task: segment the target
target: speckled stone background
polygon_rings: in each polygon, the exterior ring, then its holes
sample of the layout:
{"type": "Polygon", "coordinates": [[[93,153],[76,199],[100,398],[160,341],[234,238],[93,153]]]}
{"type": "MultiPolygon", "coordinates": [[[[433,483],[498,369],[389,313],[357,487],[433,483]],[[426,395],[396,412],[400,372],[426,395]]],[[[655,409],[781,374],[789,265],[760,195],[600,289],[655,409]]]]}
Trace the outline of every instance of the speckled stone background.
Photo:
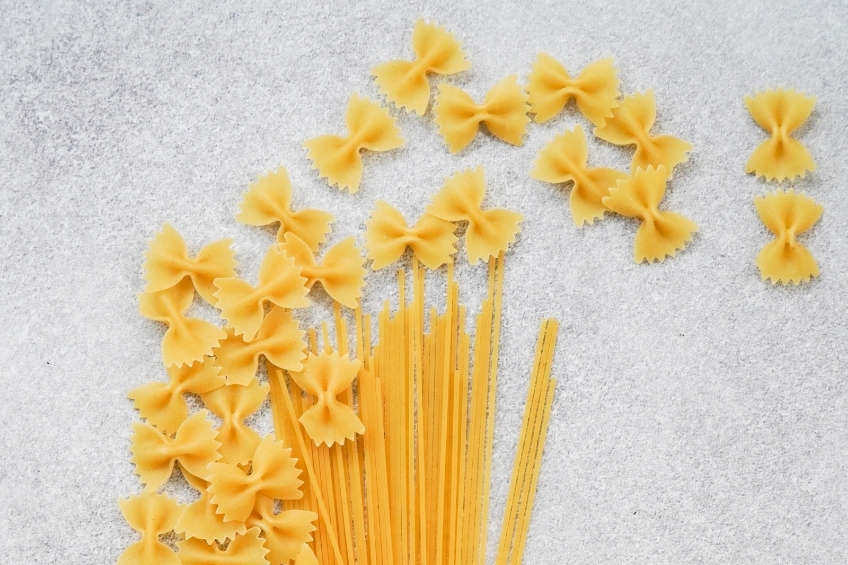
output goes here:
{"type": "MultiPolygon", "coordinates": [[[[197,2],[4,2],[0,4],[0,534],[3,563],[113,563],[135,536],[119,515],[116,499],[139,490],[127,452],[134,411],[125,393],[145,381],[165,378],[158,351],[163,327],[139,316],[135,294],[141,290],[141,253],[163,221],[174,224],[194,250],[211,239],[234,237],[242,275],[253,280],[272,231],[241,226],[232,219],[241,194],[259,174],[285,165],[295,188],[294,206],[326,208],[338,215],[331,241],[361,233],[376,200],[386,199],[413,220],[449,173],[480,164],[487,170],[488,205],[515,208],[526,216],[523,232],[508,257],[488,558],[493,560],[539,321],[550,315],[562,322],[553,372],[559,383],[524,562],[536,564],[839,564],[848,562],[848,326],[848,137],[848,7],[843,1],[697,2],[592,1],[435,3],[197,2]],[[343,130],[343,111],[351,91],[377,97],[368,69],[390,58],[411,57],[410,35],[417,16],[434,19],[457,34],[474,66],[451,80],[480,98],[496,80],[515,72],[524,80],[537,51],[549,52],[575,72],[599,57],[614,56],[625,92],[655,90],[658,110],[657,131],[675,134],[694,144],[690,162],[676,170],[664,206],[697,220],[702,230],[686,251],[660,265],[637,265],[631,259],[635,222],[614,216],[578,230],[571,224],[565,189],[529,179],[532,158],[552,136],[585,121],[572,107],[546,125],[531,124],[525,145],[516,149],[484,133],[456,157],[446,151],[431,120],[393,111],[408,143],[399,151],[367,156],[360,193],[340,193],[316,177],[300,144],[308,137],[343,130]],[[818,163],[817,172],[787,186],[807,192],[825,207],[824,216],[803,240],[820,263],[822,276],[801,288],[774,287],[761,281],[753,258],[770,237],[755,213],[752,198],[777,187],[743,173],[744,161],[765,134],[749,119],[743,96],[778,84],[803,90],[819,98],[811,119],[798,133],[818,163]]],[[[475,309],[485,289],[485,270],[462,259],[457,267],[464,301],[475,309]]],[[[386,297],[396,301],[392,272],[371,274],[364,307],[375,312],[386,297]]],[[[590,164],[625,168],[632,152],[590,139],[590,164]]],[[[326,299],[300,317],[312,324],[329,314],[326,299]]],[[[430,275],[428,298],[438,304],[442,272],[430,275]]],[[[268,405],[251,422],[265,432],[271,429],[268,405]]],[[[175,479],[166,488],[180,496],[188,493],[175,479]]],[[[197,302],[196,315],[215,316],[197,302]]]]}

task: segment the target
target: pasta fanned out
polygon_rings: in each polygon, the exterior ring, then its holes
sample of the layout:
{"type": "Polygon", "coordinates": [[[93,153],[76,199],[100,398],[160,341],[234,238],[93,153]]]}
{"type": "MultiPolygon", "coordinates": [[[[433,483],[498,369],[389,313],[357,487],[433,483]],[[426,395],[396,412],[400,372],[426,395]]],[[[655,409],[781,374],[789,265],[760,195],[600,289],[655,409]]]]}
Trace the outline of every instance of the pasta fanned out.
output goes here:
{"type": "Polygon", "coordinates": [[[406,108],[422,115],[427,111],[430,95],[430,87],[426,74],[431,73],[443,75],[455,74],[468,69],[471,65],[457,40],[443,28],[419,18],[413,31],[412,44],[416,59],[412,61],[400,60],[392,60],[374,67],[371,72],[382,93],[386,95],[387,99],[402,108],[406,108]]]}
{"type": "Polygon", "coordinates": [[[302,371],[290,373],[299,387],[307,393],[317,397],[315,404],[304,412],[299,419],[310,438],[318,445],[324,444],[331,446],[335,443],[343,444],[346,439],[353,439],[356,434],[364,434],[365,427],[354,411],[348,406],[336,399],[337,395],[350,387],[360,367],[360,360],[350,360],[348,355],[341,356],[336,352],[308,356],[302,371]]]}
{"type": "Polygon", "coordinates": [[[454,86],[444,83],[440,84],[435,107],[435,122],[439,127],[439,131],[452,153],[456,153],[471,143],[478,131],[480,123],[484,123],[494,136],[513,145],[522,145],[527,123],[531,120],[527,116],[527,95],[517,81],[517,75],[512,75],[497,83],[486,95],[483,103],[478,104],[464,91],[454,86]]]}
{"type": "Polygon", "coordinates": [[[226,521],[222,514],[217,513],[217,507],[211,503],[211,495],[208,491],[209,482],[183,470],[183,476],[191,487],[199,492],[200,498],[187,506],[174,527],[174,531],[179,534],[183,534],[186,538],[200,538],[211,544],[213,541],[224,542],[228,539],[232,539],[238,534],[244,534],[246,530],[245,523],[238,521],[226,521]]]}
{"type": "Polygon", "coordinates": [[[777,191],[764,196],[756,197],[754,201],[758,213],[765,226],[777,237],[761,250],[757,256],[756,263],[763,279],[771,279],[772,283],[799,284],[819,275],[819,267],[809,250],[797,241],[796,236],[810,229],[821,217],[824,208],[807,195],[789,191],[785,192],[777,191]]]}
{"type": "Polygon", "coordinates": [[[409,246],[420,261],[430,269],[435,269],[452,262],[452,255],[456,252],[455,244],[458,239],[455,234],[456,227],[453,223],[425,213],[418,220],[413,227],[409,227],[400,212],[384,201],[378,201],[375,209],[366,223],[365,239],[368,259],[372,260],[372,269],[379,270],[398,260],[409,246]]]}
{"type": "Polygon", "coordinates": [[[287,233],[279,249],[293,259],[296,265],[301,268],[301,276],[306,279],[306,287],[311,289],[315,283],[319,282],[329,296],[338,302],[350,308],[356,308],[365,283],[364,259],[356,246],[354,237],[348,237],[332,247],[325,253],[322,261],[318,263],[309,247],[293,233],[287,233]]]}
{"type": "Polygon", "coordinates": [[[202,360],[226,335],[223,330],[208,322],[198,319],[185,317],[184,313],[191,305],[194,295],[194,288],[189,278],[184,278],[173,287],[156,292],[138,294],[140,313],[148,319],[165,323],[168,327],[162,340],[162,355],[165,366],[189,364],[202,360]]]}
{"type": "MultiPolygon", "coordinates": [[[[326,235],[330,230],[330,225],[335,219],[332,214],[316,209],[306,209],[295,212],[291,210],[292,188],[286,169],[281,167],[265,175],[250,185],[248,192],[244,193],[239,206],[239,211],[235,216],[236,220],[247,225],[262,226],[276,223],[280,224],[276,241],[282,242],[286,233],[292,233],[304,241],[311,250],[316,251],[326,239],[326,235]]],[[[225,276],[233,277],[234,274],[225,276]]]]}
{"type": "Polygon", "coordinates": [[[130,451],[133,455],[130,460],[136,466],[135,471],[148,492],[154,491],[164,484],[171,475],[176,461],[192,475],[203,478],[208,475],[207,466],[220,458],[218,451],[220,444],[216,440],[217,433],[213,428],[211,421],[206,418],[207,411],[201,410],[188,418],[177,430],[173,439],[163,434],[148,424],[137,422],[133,424],[134,433],[131,438],[130,451]]]}
{"type": "Polygon", "coordinates": [[[216,357],[215,365],[221,369],[221,375],[226,377],[228,384],[248,385],[254,378],[258,369],[259,357],[263,356],[274,365],[289,370],[300,370],[305,356],[304,332],[299,327],[298,321],[293,318],[291,312],[283,308],[273,307],[264,318],[254,338],[249,343],[229,329],[226,339],[222,341],[219,347],[213,351],[216,357]]]}
{"type": "Polygon", "coordinates": [[[658,261],[663,262],[667,256],[674,256],[677,250],[682,250],[698,229],[695,223],[681,215],[671,212],[659,211],[658,207],[666,192],[667,174],[663,166],[638,169],[629,180],[618,181],[617,187],[609,189],[610,195],[603,198],[603,203],[611,210],[622,215],[643,220],[636,233],[634,258],[637,263],[658,261]]]}
{"type": "Polygon", "coordinates": [[[269,551],[265,546],[265,541],[260,536],[260,529],[252,528],[244,534],[235,536],[225,549],[220,548],[214,543],[210,544],[200,539],[188,539],[177,542],[179,550],[179,560],[182,565],[266,565],[270,562],[265,558],[269,551]]]}
{"type": "Polygon", "coordinates": [[[765,91],[745,98],[745,103],[752,117],[758,125],[768,132],[771,137],[757,146],[746,164],[745,171],[759,176],[763,176],[768,180],[775,179],[779,181],[804,176],[807,171],[813,172],[817,169],[815,163],[804,144],[790,136],[809,118],[815,103],[815,98],[793,90],[778,89],[765,91]]]}
{"type": "Polygon", "coordinates": [[[128,394],[141,416],[154,426],[164,432],[174,432],[188,417],[188,407],[182,393],[204,394],[225,384],[224,378],[219,375],[219,369],[213,365],[214,358],[207,357],[202,361],[179,367],[175,365],[167,368],[170,382],[151,382],[132,389],[128,394]]]}
{"type": "Polygon", "coordinates": [[[216,279],[215,284],[218,290],[215,294],[217,301],[215,305],[221,312],[222,317],[227,320],[227,327],[232,328],[236,335],[243,335],[246,342],[252,341],[263,321],[265,301],[284,308],[300,308],[308,306],[306,279],[300,275],[301,268],[296,266],[293,258],[288,257],[278,249],[277,243],[268,248],[259,270],[259,284],[255,287],[240,279],[234,278],[216,279]]]}
{"type": "Polygon", "coordinates": [[[587,142],[582,127],[578,125],[572,130],[557,136],[542,149],[534,163],[535,167],[530,174],[532,178],[554,184],[573,182],[570,198],[570,205],[574,224],[579,227],[586,222],[592,224],[595,218],[601,218],[608,209],[603,203],[603,198],[609,195],[609,189],[616,186],[617,181],[627,179],[629,175],[610,168],[587,168],[588,152],[587,142]]]}
{"type": "Polygon", "coordinates": [[[212,495],[212,502],[227,521],[234,520],[243,522],[247,520],[253,510],[258,496],[263,495],[274,499],[295,500],[302,498],[303,494],[300,489],[303,482],[298,478],[300,471],[296,466],[296,460],[292,457],[290,448],[285,448],[282,442],[274,440],[272,435],[268,435],[262,440],[252,457],[252,466],[249,475],[235,464],[213,463],[209,465],[210,476],[209,480],[211,484],[208,490],[212,495]]]}
{"type": "Polygon", "coordinates": [[[608,58],[597,61],[588,66],[577,77],[572,78],[559,61],[544,53],[539,53],[528,77],[529,83],[527,87],[531,112],[536,114],[535,118],[536,122],[546,122],[562,110],[571,98],[575,99],[578,108],[583,115],[596,126],[602,127],[606,119],[613,116],[612,111],[619,103],[617,99],[621,94],[618,88],[620,83],[612,59],[608,58]]]}
{"type": "Polygon", "coordinates": [[[313,540],[311,533],[317,529],[314,523],[318,518],[317,513],[298,509],[284,510],[279,513],[274,514],[274,500],[260,494],[256,500],[254,511],[246,522],[252,527],[258,527],[262,532],[265,538],[265,546],[269,551],[267,557],[272,564],[287,563],[291,560],[296,560],[302,547],[313,540]]]}
{"type": "Polygon", "coordinates": [[[675,165],[688,161],[687,153],[692,150],[692,145],[680,139],[669,135],[653,136],[649,133],[656,121],[656,108],[654,94],[651,90],[644,93],[625,96],[618,106],[612,110],[612,117],[607,119],[603,126],[595,128],[594,133],[599,138],[616,145],[636,145],[636,151],[632,160],[631,170],[663,167],[670,179],[675,165]]]}
{"type": "Polygon", "coordinates": [[[139,541],[129,546],[120,556],[117,561],[117,565],[155,564],[160,565],[180,565],[180,559],[172,549],[159,540],[160,536],[173,530],[176,523],[183,511],[183,507],[174,500],[162,494],[150,493],[118,500],[118,506],[127,523],[142,536],[139,541]]]}
{"type": "Polygon", "coordinates": [[[313,168],[317,169],[321,178],[326,177],[331,186],[337,184],[340,190],[347,188],[352,194],[358,191],[362,175],[362,159],[360,153],[361,149],[381,152],[397,148],[403,145],[404,141],[400,136],[400,130],[387,110],[378,103],[353,94],[349,101],[346,113],[347,136],[325,135],[307,140],[303,145],[308,151],[308,157],[313,163],[313,168]]]}
{"type": "Polygon", "coordinates": [[[218,429],[216,439],[221,445],[219,449],[221,456],[220,462],[225,463],[245,464],[249,462],[251,457],[261,441],[259,434],[242,422],[257,410],[268,396],[269,384],[260,385],[256,379],[252,379],[247,385],[230,384],[216,389],[201,396],[206,407],[223,421],[218,429]]]}
{"type": "Polygon", "coordinates": [[[174,227],[169,224],[164,224],[161,232],[157,233],[144,254],[146,260],[143,264],[144,273],[143,278],[149,282],[145,288],[146,293],[164,290],[176,286],[184,277],[189,277],[198,293],[210,304],[214,304],[214,296],[215,288],[213,283],[216,278],[235,276],[235,262],[231,239],[225,239],[214,242],[202,248],[195,258],[188,258],[188,250],[184,240],[174,227]]]}
{"type": "Polygon", "coordinates": [[[505,251],[520,230],[519,223],[524,219],[520,213],[504,209],[481,210],[485,194],[485,179],[483,167],[460,172],[446,179],[445,184],[433,198],[433,202],[426,209],[427,213],[447,221],[454,222],[467,221],[468,225],[465,235],[466,251],[470,263],[475,264],[480,260],[498,256],[501,251],[505,251]]]}

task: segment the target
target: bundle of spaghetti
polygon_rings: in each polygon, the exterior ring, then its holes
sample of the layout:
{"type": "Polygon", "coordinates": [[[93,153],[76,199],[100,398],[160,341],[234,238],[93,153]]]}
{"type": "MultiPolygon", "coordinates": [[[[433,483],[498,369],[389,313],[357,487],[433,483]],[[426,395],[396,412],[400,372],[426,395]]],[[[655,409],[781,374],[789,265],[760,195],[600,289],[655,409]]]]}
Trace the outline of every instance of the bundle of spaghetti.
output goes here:
{"type": "Polygon", "coordinates": [[[550,377],[551,365],[555,345],[558,326],[557,321],[548,319],[542,322],[538,339],[533,369],[525,407],[516,457],[510,482],[508,498],[502,525],[495,565],[521,565],[526,540],[546,437],[556,380],[550,377]]]}

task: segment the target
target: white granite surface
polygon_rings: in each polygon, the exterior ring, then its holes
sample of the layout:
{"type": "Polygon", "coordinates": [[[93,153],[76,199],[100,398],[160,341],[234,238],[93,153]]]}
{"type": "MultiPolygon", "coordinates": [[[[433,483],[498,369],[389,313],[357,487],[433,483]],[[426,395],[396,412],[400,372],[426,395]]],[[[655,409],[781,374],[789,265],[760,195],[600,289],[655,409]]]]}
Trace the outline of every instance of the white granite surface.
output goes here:
{"type": "MultiPolygon", "coordinates": [[[[239,225],[231,217],[247,184],[272,167],[286,166],[296,188],[295,207],[324,207],[338,216],[332,241],[361,232],[376,199],[386,199],[414,219],[447,174],[480,163],[487,169],[490,205],[512,207],[526,215],[524,230],[508,258],[489,545],[491,561],[503,508],[539,320],[550,315],[562,321],[553,374],[559,383],[524,563],[533,564],[838,564],[848,562],[848,191],[848,4],[836,1],[606,2],[358,2],[349,6],[301,2],[16,2],[0,1],[0,520],[3,563],[112,563],[135,536],[119,515],[116,499],[139,490],[127,453],[130,424],[137,417],[125,392],[145,381],[164,378],[159,349],[162,328],[137,314],[143,249],[163,221],[173,223],[194,249],[215,238],[234,237],[243,274],[252,279],[271,232],[239,225]],[[686,251],[660,265],[636,265],[631,258],[635,223],[615,216],[578,231],[571,222],[564,190],[528,178],[533,156],[553,135],[584,121],[573,107],[545,125],[532,125],[524,146],[515,149],[483,133],[457,157],[447,153],[431,120],[396,112],[407,143],[400,151],[365,157],[365,173],[359,194],[338,193],[311,171],[301,141],[320,133],[341,132],[345,103],[352,91],[376,96],[368,69],[390,58],[410,57],[410,31],[418,15],[433,19],[456,32],[474,67],[453,81],[480,97],[494,81],[514,72],[525,78],[537,51],[549,52],[575,71],[601,56],[614,56],[625,92],[655,89],[660,130],[692,142],[691,160],[676,171],[665,205],[698,221],[702,230],[686,251]],[[761,281],[753,258],[770,237],[754,211],[753,196],[776,188],[742,172],[745,159],[764,135],[742,105],[743,95],[782,84],[819,97],[811,120],[797,133],[819,164],[817,172],[792,185],[824,204],[824,216],[804,240],[820,264],[822,277],[800,288],[773,287],[761,281]]],[[[466,304],[477,304],[485,285],[485,271],[462,260],[458,272],[466,304]]],[[[592,140],[590,163],[626,168],[630,151],[592,140]]],[[[390,272],[371,276],[365,306],[373,312],[394,291],[390,272]]],[[[270,430],[268,405],[254,423],[270,430]]],[[[326,303],[302,318],[308,322],[326,314],[326,303]]]]}

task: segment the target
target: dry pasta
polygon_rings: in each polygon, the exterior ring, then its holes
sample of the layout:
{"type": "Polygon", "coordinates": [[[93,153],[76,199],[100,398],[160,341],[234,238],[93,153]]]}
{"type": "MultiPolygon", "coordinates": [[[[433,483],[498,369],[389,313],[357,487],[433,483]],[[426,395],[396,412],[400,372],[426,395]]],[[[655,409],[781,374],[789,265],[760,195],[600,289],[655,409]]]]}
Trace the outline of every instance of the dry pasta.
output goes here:
{"type": "Polygon", "coordinates": [[[336,301],[350,308],[356,308],[365,283],[364,277],[366,272],[363,266],[364,260],[358,247],[356,247],[354,237],[347,238],[330,248],[325,254],[320,264],[316,262],[314,255],[305,242],[292,233],[287,233],[279,248],[288,256],[294,258],[296,266],[301,267],[301,276],[306,278],[306,287],[311,289],[316,282],[320,282],[326,293],[336,301]]]}
{"type": "Polygon", "coordinates": [[[259,536],[260,532],[259,528],[252,528],[244,534],[238,535],[223,549],[213,542],[210,544],[200,539],[192,538],[177,542],[179,561],[182,565],[269,565],[266,556],[268,550],[265,546],[265,540],[259,536]]]}
{"type": "Polygon", "coordinates": [[[756,262],[763,279],[770,279],[773,284],[781,283],[786,284],[792,283],[799,284],[819,275],[819,268],[814,258],[807,248],[797,241],[798,235],[811,229],[822,215],[823,208],[807,195],[789,191],[785,192],[777,191],[766,195],[757,197],[753,200],[758,213],[765,226],[777,237],[761,250],[757,256],[756,262]]]}
{"type": "Polygon", "coordinates": [[[807,171],[812,172],[816,170],[815,162],[805,146],[791,135],[807,121],[814,107],[815,99],[793,90],[778,89],[761,92],[745,98],[745,103],[754,121],[770,134],[770,138],[757,146],[745,166],[745,171],[770,180],[774,179],[779,181],[804,176],[807,171]]]}
{"type": "Polygon", "coordinates": [[[247,464],[261,441],[259,434],[242,422],[257,410],[268,396],[269,384],[260,385],[256,379],[252,379],[247,385],[229,384],[218,388],[201,396],[205,406],[223,421],[218,428],[216,439],[220,444],[219,450],[221,463],[247,464]]]}
{"type": "Polygon", "coordinates": [[[170,547],[160,541],[159,537],[173,530],[175,524],[183,509],[175,500],[161,494],[146,493],[141,495],[118,500],[120,511],[129,525],[141,534],[141,539],[128,547],[118,558],[117,565],[133,565],[141,563],[154,563],[158,565],[180,565],[180,560],[170,547]]]}

